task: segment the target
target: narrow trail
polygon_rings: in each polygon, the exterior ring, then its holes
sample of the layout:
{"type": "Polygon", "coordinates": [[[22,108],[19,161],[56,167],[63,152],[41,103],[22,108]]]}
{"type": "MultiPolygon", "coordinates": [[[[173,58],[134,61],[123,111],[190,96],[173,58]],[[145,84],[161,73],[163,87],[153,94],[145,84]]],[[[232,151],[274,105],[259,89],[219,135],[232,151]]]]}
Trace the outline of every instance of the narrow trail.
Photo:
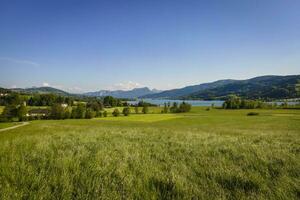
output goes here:
{"type": "Polygon", "coordinates": [[[20,127],[24,126],[29,124],[29,122],[22,122],[21,124],[14,126],[6,128],[0,129],[0,133],[1,132],[14,129],[20,127]]]}

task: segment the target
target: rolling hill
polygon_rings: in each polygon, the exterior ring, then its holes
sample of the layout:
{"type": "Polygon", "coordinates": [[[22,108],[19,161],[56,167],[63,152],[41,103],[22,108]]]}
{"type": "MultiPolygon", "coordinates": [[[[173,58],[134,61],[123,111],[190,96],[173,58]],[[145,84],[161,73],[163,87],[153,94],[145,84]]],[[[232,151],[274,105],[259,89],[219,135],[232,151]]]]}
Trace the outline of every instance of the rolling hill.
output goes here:
{"type": "Polygon", "coordinates": [[[263,76],[250,79],[237,81],[217,87],[209,89],[202,90],[185,96],[181,96],[180,98],[189,99],[223,99],[227,96],[233,94],[237,95],[244,98],[251,99],[278,99],[299,98],[300,94],[298,90],[298,86],[300,79],[300,75],[293,75],[289,76],[263,76]]]}
{"type": "Polygon", "coordinates": [[[167,99],[178,98],[184,96],[200,91],[208,89],[214,88],[231,83],[235,82],[237,80],[226,79],[228,80],[221,80],[209,83],[205,83],[197,85],[189,86],[183,88],[177,89],[167,90],[159,93],[151,94],[143,96],[143,98],[160,98],[167,99]]]}
{"type": "Polygon", "coordinates": [[[299,98],[299,87],[300,75],[290,75],[288,76],[262,76],[249,79],[245,80],[221,80],[209,83],[206,83],[192,86],[188,86],[183,88],[164,91],[159,93],[147,95],[143,96],[143,98],[154,98],[177,99],[223,99],[227,96],[233,94],[246,98],[253,99],[259,98],[266,99],[274,99],[295,98],[299,98]]]}
{"type": "Polygon", "coordinates": [[[35,93],[42,94],[51,93],[59,95],[67,96],[71,95],[71,94],[62,90],[51,87],[34,87],[30,88],[15,88],[10,90],[17,92],[30,93],[35,93]]]}

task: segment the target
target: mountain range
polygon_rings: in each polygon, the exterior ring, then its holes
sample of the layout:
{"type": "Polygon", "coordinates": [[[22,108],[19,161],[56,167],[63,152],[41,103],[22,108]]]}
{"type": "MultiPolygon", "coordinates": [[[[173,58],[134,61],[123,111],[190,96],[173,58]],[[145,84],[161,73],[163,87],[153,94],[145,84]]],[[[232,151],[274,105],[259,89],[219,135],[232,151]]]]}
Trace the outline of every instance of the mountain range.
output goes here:
{"type": "Polygon", "coordinates": [[[229,95],[234,94],[244,98],[253,99],[275,99],[296,98],[300,98],[300,75],[278,76],[262,76],[249,79],[245,80],[221,80],[209,83],[199,84],[200,85],[188,86],[183,88],[164,91],[160,93],[147,95],[143,96],[145,98],[186,99],[201,99],[205,100],[220,99],[225,99],[229,95]]]}
{"type": "MultiPolygon", "coordinates": [[[[300,98],[300,75],[277,76],[272,75],[268,76],[262,76],[244,80],[236,80],[230,79],[220,80],[213,82],[184,87],[183,88],[161,91],[155,89],[151,90],[147,87],[137,88],[130,90],[114,90],[116,91],[104,90],[79,94],[86,96],[95,97],[112,96],[118,98],[138,98],[181,99],[200,99],[205,100],[220,99],[224,99],[229,95],[234,94],[247,99],[279,99],[300,98]]],[[[59,89],[48,87],[33,87],[31,88],[21,88],[9,89],[12,91],[26,93],[38,93],[42,94],[47,93],[52,93],[65,96],[74,95],[59,89]]]]}
{"type": "Polygon", "coordinates": [[[127,91],[123,90],[117,90],[113,91],[107,90],[100,90],[100,91],[84,93],[83,95],[96,97],[111,96],[118,98],[137,98],[142,96],[154,94],[160,92],[162,91],[160,91],[155,89],[151,90],[147,87],[142,87],[144,88],[137,88],[130,90],[127,91]]]}

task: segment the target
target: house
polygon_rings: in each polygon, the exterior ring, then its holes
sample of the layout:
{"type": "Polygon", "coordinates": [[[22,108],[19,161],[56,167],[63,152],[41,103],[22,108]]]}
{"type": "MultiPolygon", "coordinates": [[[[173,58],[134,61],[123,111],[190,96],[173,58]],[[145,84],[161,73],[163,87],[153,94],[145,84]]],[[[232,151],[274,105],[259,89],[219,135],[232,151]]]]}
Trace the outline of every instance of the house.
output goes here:
{"type": "Polygon", "coordinates": [[[64,103],[60,105],[64,108],[67,108],[68,106],[69,105],[64,103]]]}
{"type": "Polygon", "coordinates": [[[42,116],[44,117],[49,115],[50,113],[51,112],[47,109],[42,109],[38,108],[40,109],[35,109],[29,110],[26,116],[42,116]]]}

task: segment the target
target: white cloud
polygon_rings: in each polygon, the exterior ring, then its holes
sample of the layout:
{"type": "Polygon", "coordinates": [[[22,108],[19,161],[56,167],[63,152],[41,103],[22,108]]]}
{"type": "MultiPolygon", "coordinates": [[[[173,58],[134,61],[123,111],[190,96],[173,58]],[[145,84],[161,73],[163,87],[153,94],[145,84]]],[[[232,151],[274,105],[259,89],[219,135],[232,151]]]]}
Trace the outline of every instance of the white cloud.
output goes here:
{"type": "Polygon", "coordinates": [[[41,85],[44,87],[49,87],[51,85],[49,83],[45,82],[41,85]]]}
{"type": "Polygon", "coordinates": [[[0,60],[10,62],[16,63],[17,64],[30,65],[34,67],[38,67],[41,65],[38,63],[34,62],[30,60],[17,59],[8,57],[0,57],[0,60]]]}
{"type": "Polygon", "coordinates": [[[74,93],[81,93],[86,91],[80,87],[75,86],[67,87],[69,86],[58,85],[54,84],[56,85],[53,85],[47,82],[43,82],[42,85],[44,87],[51,87],[62,90],[67,92],[74,93]]]}
{"type": "Polygon", "coordinates": [[[131,81],[129,81],[127,82],[115,84],[113,86],[109,87],[109,90],[131,90],[131,89],[143,87],[143,85],[139,83],[131,81]]]}
{"type": "Polygon", "coordinates": [[[66,91],[73,93],[81,93],[85,91],[85,90],[79,87],[76,86],[72,87],[66,88],[66,91]]]}

